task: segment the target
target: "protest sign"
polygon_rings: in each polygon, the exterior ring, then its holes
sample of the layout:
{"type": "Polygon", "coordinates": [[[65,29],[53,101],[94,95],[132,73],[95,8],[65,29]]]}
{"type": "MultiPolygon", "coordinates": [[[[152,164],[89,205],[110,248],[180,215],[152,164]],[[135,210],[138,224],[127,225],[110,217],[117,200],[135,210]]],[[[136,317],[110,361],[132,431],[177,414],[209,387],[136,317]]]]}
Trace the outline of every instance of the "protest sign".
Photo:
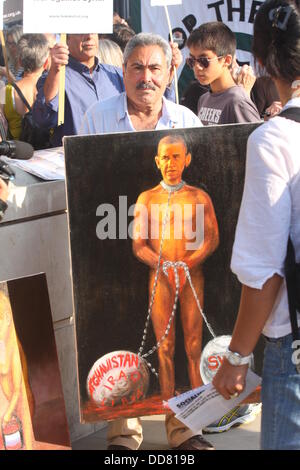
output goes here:
{"type": "MultiPolygon", "coordinates": [[[[65,152],[74,300],[81,414],[82,422],[165,413],[162,401],[167,394],[174,395],[174,390],[181,392],[194,387],[190,383],[200,384],[200,368],[201,344],[205,345],[211,338],[211,334],[203,320],[188,280],[179,296],[175,317],[172,313],[175,291],[161,305],[166,279],[161,267],[151,310],[153,269],[143,261],[143,255],[135,240],[136,207],[148,222],[148,234],[144,224],[147,247],[160,251],[159,239],[163,239],[164,259],[168,260],[176,247],[181,246],[181,259],[185,258],[194,244],[181,244],[183,232],[188,238],[188,223],[193,219],[196,225],[191,229],[191,236],[201,234],[201,211],[188,210],[191,192],[209,194],[217,218],[220,242],[200,268],[205,278],[203,292],[194,271],[190,274],[199,299],[204,293],[204,301],[199,301],[207,319],[216,335],[231,334],[239,304],[240,285],[230,270],[230,259],[243,188],[247,137],[257,124],[225,125],[199,128],[102,135],[65,137],[64,142],[65,152]],[[162,212],[156,216],[157,200],[152,199],[159,187],[162,176],[155,163],[158,143],[164,138],[175,136],[186,143],[192,158],[190,165],[182,175],[187,187],[182,193],[183,212],[175,213],[178,206],[172,195],[171,200],[174,210],[165,226],[165,238],[161,230],[164,225],[167,200],[162,201],[162,212]],[[161,365],[169,353],[172,372],[167,373],[161,365]],[[199,354],[191,353],[190,344],[199,349],[199,354]],[[158,324],[160,318],[163,326],[161,332],[158,324]],[[177,219],[179,226],[171,226],[177,219]],[[145,199],[143,205],[136,202],[145,199]],[[189,321],[185,316],[187,309],[189,321]]],[[[205,233],[206,240],[211,240],[210,234],[205,233]]],[[[203,245],[199,238],[197,247],[203,245]]],[[[259,359],[256,364],[259,370],[259,359]]]]}
{"type": "Polygon", "coordinates": [[[107,0],[24,0],[23,25],[24,33],[67,33],[71,34],[82,33],[112,33],[113,15],[113,0],[107,0]]]}

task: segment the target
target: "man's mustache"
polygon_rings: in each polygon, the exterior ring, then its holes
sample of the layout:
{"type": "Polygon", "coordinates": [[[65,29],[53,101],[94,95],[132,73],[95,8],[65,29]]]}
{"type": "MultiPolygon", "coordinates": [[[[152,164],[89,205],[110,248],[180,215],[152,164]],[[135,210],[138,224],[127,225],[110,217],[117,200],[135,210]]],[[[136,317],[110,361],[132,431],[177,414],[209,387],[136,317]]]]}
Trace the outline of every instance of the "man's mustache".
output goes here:
{"type": "Polygon", "coordinates": [[[147,90],[147,89],[155,91],[156,89],[156,88],[152,83],[148,82],[141,82],[136,86],[137,90],[147,90]]]}

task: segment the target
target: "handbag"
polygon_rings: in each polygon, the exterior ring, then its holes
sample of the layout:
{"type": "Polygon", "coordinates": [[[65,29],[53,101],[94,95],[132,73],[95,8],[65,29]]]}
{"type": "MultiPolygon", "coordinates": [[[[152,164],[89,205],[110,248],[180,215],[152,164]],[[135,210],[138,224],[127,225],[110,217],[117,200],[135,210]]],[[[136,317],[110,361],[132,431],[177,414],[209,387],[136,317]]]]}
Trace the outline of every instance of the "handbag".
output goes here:
{"type": "Polygon", "coordinates": [[[51,130],[46,129],[39,126],[34,120],[32,113],[32,109],[19,87],[14,83],[11,84],[15,89],[22,101],[25,105],[29,111],[23,116],[22,121],[22,125],[21,132],[19,140],[31,144],[34,149],[37,150],[45,149],[51,147],[50,140],[51,130]]]}
{"type": "MultiPolygon", "coordinates": [[[[290,319],[292,331],[292,336],[296,346],[296,354],[300,349],[300,341],[299,328],[297,318],[297,311],[300,311],[300,263],[296,262],[294,247],[290,237],[289,237],[285,262],[285,274],[287,289],[288,300],[290,319]]],[[[279,116],[293,120],[300,123],[300,108],[289,108],[280,113],[279,116]]],[[[300,375],[300,362],[296,366],[298,372],[300,375]]]]}

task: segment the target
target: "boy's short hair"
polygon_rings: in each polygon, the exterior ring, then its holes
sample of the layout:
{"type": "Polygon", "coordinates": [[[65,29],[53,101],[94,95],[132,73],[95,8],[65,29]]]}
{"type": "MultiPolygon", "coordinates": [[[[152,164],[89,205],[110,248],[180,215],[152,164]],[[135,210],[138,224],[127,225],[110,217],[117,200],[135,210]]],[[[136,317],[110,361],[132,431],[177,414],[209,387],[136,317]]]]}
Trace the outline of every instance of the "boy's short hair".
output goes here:
{"type": "Polygon", "coordinates": [[[204,49],[209,50],[213,52],[218,56],[225,56],[229,54],[234,57],[236,50],[236,39],[235,35],[232,31],[228,26],[221,22],[209,22],[203,24],[192,32],[188,39],[187,45],[188,47],[199,46],[204,49]]]}

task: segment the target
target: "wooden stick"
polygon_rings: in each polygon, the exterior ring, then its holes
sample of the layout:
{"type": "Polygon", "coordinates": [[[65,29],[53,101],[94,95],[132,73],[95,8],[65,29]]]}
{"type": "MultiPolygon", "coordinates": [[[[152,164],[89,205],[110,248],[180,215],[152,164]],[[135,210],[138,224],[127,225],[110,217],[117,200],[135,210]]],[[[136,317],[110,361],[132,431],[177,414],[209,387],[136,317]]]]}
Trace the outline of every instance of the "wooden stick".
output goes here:
{"type": "MultiPolygon", "coordinates": [[[[65,106],[65,66],[62,66],[60,70],[60,74],[59,93],[59,99],[58,118],[58,126],[64,124],[65,106]]],[[[66,45],[66,35],[64,32],[62,35],[61,33],[61,38],[60,42],[65,45],[66,45]]]]}
{"type": "MultiPolygon", "coordinates": [[[[170,36],[170,41],[172,44],[174,43],[173,38],[172,29],[171,25],[170,18],[167,6],[165,5],[164,7],[168,24],[170,36]]],[[[179,104],[178,82],[178,79],[176,66],[174,66],[174,75],[175,87],[176,103],[179,104]]]]}

